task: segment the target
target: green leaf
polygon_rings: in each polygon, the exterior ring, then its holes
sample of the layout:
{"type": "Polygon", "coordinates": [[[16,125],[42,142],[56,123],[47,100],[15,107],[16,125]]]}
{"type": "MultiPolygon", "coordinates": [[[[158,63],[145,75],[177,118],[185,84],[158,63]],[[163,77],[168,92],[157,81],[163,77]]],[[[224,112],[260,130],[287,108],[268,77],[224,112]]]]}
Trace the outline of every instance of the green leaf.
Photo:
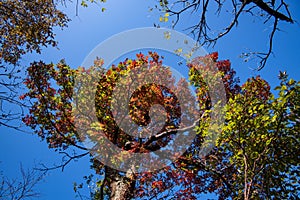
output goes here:
{"type": "Polygon", "coordinates": [[[81,5],[81,6],[86,7],[88,7],[87,3],[85,2],[87,1],[82,0],[81,5]]]}

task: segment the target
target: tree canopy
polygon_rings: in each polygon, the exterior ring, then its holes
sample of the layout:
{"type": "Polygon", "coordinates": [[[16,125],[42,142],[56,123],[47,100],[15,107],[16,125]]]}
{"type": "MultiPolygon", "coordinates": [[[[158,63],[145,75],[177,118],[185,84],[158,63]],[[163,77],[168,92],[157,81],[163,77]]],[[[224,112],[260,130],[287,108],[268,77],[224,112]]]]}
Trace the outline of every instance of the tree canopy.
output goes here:
{"type": "MultiPolygon", "coordinates": [[[[277,93],[272,94],[269,84],[258,76],[249,79],[241,86],[228,60],[218,61],[218,54],[214,53],[205,57],[213,60],[221,75],[225,88],[227,99],[227,103],[224,109],[225,115],[225,122],[215,146],[209,154],[200,156],[201,145],[208,134],[211,118],[209,114],[213,108],[203,75],[198,73],[193,64],[188,65],[190,73],[190,81],[196,88],[196,95],[200,109],[200,118],[193,127],[197,132],[196,136],[188,149],[170,164],[159,170],[152,172],[135,173],[129,170],[124,172],[103,164],[94,152],[90,153],[93,168],[100,176],[97,181],[97,187],[92,195],[94,199],[102,199],[106,198],[117,199],[141,198],[168,199],[176,198],[193,199],[204,193],[216,193],[220,199],[280,199],[284,198],[295,199],[299,196],[299,103],[300,83],[288,78],[286,72],[281,72],[279,79],[280,83],[276,88],[277,93]]],[[[130,97],[129,110],[130,115],[136,123],[145,125],[149,124],[149,110],[152,104],[159,104],[164,107],[167,113],[167,119],[163,128],[155,135],[142,138],[130,136],[117,127],[115,116],[111,111],[113,90],[116,86],[116,82],[125,74],[137,68],[148,68],[157,71],[163,62],[156,53],[150,52],[148,56],[139,53],[135,60],[127,59],[123,62],[106,70],[102,68],[103,60],[97,59],[92,69],[85,69],[73,70],[66,63],[62,62],[56,65],[39,62],[32,63],[28,71],[28,77],[26,83],[29,90],[22,98],[30,98],[34,103],[29,115],[24,118],[24,122],[33,128],[40,137],[46,138],[50,148],[56,148],[64,152],[70,146],[74,146],[86,151],[88,147],[80,146],[84,139],[78,133],[74,124],[78,115],[82,114],[83,108],[87,109],[83,101],[77,105],[72,96],[75,86],[74,79],[78,74],[100,72],[100,80],[97,84],[97,92],[95,96],[97,115],[99,126],[91,125],[87,133],[90,139],[97,142],[96,148],[101,149],[101,136],[97,130],[103,130],[106,136],[111,142],[130,154],[135,152],[144,153],[162,148],[174,139],[175,134],[180,134],[180,128],[176,124],[178,117],[184,117],[185,110],[181,110],[181,115],[176,114],[179,110],[177,101],[172,92],[184,87],[185,83],[179,81],[176,86],[174,79],[167,88],[156,85],[144,85],[130,97]],[[72,107],[79,110],[75,115],[71,115],[72,107]]],[[[66,157],[70,161],[89,154],[85,153],[66,157]]],[[[118,162],[118,157],[109,157],[110,161],[118,162]]],[[[85,121],[81,119],[82,127],[86,126],[85,121]]],[[[87,182],[91,183],[90,176],[87,182]]]]}
{"type": "Polygon", "coordinates": [[[16,0],[0,1],[0,33],[1,37],[0,44],[1,49],[0,52],[0,64],[7,63],[16,65],[21,56],[28,52],[33,52],[41,53],[41,47],[51,46],[55,46],[58,44],[55,40],[54,27],[64,27],[67,25],[68,19],[66,15],[58,9],[55,1],[49,0],[42,0],[44,1],[36,0],[33,1],[29,0],[22,1],[16,0]]]}

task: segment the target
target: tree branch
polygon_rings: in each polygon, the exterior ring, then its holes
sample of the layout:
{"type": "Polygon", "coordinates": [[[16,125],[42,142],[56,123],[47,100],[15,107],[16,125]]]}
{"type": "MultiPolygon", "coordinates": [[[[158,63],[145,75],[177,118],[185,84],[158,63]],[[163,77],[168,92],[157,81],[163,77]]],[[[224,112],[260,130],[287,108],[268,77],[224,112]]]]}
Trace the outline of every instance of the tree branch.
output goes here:
{"type": "MultiPolygon", "coordinates": [[[[174,6],[178,4],[183,7],[181,10],[177,11],[170,8],[166,5],[162,6],[168,8],[162,10],[171,14],[169,15],[176,15],[176,19],[173,25],[173,29],[177,25],[179,21],[183,14],[189,11],[192,13],[198,11],[199,7],[203,9],[198,13],[200,17],[198,22],[196,24],[186,28],[192,35],[196,37],[197,41],[202,45],[215,45],[217,41],[232,31],[233,27],[237,25],[240,19],[242,13],[249,13],[253,16],[255,16],[254,9],[258,9],[262,11],[259,17],[266,19],[265,22],[274,17],[275,19],[273,26],[274,28],[270,35],[269,48],[267,53],[247,53],[247,55],[256,55],[260,60],[258,64],[257,70],[260,70],[265,67],[267,61],[272,53],[272,46],[274,33],[278,30],[277,28],[279,20],[293,24],[295,22],[292,17],[288,7],[284,0],[273,0],[268,2],[263,0],[231,0],[229,3],[232,8],[232,13],[233,19],[229,25],[225,26],[221,32],[216,34],[210,32],[211,28],[208,23],[206,17],[207,12],[209,6],[209,2],[215,2],[217,5],[217,13],[220,17],[222,6],[226,6],[218,0],[195,0],[190,3],[187,1],[175,1],[174,6]],[[246,8],[249,4],[251,8],[246,8]]],[[[224,11],[221,13],[226,13],[224,11]]]]}
{"type": "Polygon", "coordinates": [[[176,134],[176,132],[184,132],[189,131],[195,128],[200,121],[204,116],[205,112],[204,112],[201,117],[197,120],[191,125],[187,127],[176,129],[171,129],[163,132],[156,135],[152,135],[146,142],[141,145],[146,148],[151,144],[151,143],[160,139],[168,136],[172,134],[176,134]]]}
{"type": "MultiPolygon", "coordinates": [[[[281,20],[286,21],[292,23],[294,23],[294,20],[289,16],[287,16],[281,13],[276,10],[273,9],[264,2],[261,0],[253,0],[251,1],[261,9],[268,13],[270,15],[281,20]]],[[[286,6],[286,4],[282,1],[282,4],[283,2],[286,6]]]]}
{"type": "Polygon", "coordinates": [[[87,155],[91,153],[90,152],[86,152],[82,154],[76,155],[74,152],[74,155],[71,155],[65,152],[59,152],[60,154],[64,154],[64,156],[62,158],[62,163],[59,165],[55,165],[52,167],[48,167],[43,164],[41,164],[42,168],[34,168],[37,170],[42,171],[46,171],[46,172],[51,170],[55,170],[61,168],[63,172],[65,168],[71,161],[75,160],[74,161],[87,155]]]}

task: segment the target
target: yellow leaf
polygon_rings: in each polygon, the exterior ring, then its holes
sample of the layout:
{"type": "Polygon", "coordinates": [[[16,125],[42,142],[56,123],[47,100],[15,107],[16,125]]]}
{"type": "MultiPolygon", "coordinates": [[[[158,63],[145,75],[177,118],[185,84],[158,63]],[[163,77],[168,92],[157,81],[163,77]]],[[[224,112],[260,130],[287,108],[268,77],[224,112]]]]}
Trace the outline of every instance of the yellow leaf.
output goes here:
{"type": "Polygon", "coordinates": [[[175,53],[178,54],[182,53],[182,48],[179,48],[175,50],[175,53]]]}
{"type": "Polygon", "coordinates": [[[172,34],[168,31],[166,31],[165,33],[164,31],[164,36],[166,39],[170,39],[171,35],[172,34]]]}

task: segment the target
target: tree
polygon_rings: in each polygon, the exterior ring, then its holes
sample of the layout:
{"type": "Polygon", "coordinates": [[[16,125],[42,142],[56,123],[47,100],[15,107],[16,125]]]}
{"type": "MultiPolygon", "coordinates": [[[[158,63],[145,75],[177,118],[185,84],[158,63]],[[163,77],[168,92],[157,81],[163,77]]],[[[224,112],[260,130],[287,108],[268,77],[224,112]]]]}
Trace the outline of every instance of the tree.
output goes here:
{"type": "MultiPolygon", "coordinates": [[[[58,3],[66,4],[65,0],[60,1],[46,0],[8,0],[0,2],[0,80],[1,78],[0,85],[0,126],[4,126],[16,129],[19,129],[19,125],[16,125],[15,121],[23,117],[23,110],[26,105],[17,98],[19,95],[17,91],[20,85],[19,83],[23,81],[20,74],[23,70],[19,62],[23,55],[27,53],[41,53],[42,49],[49,46],[56,47],[58,43],[55,38],[54,27],[65,28],[70,20],[62,11],[58,9],[58,3]],[[8,107],[16,106],[20,109],[13,110],[8,107]]],[[[88,2],[83,0],[81,2],[81,6],[86,7],[88,2]]],[[[97,1],[93,0],[89,0],[90,3],[106,2],[102,0],[97,1]]],[[[79,1],[77,0],[76,5],[78,11],[79,1]]]]}
{"type": "MultiPolygon", "coordinates": [[[[189,149],[169,166],[153,173],[136,174],[131,171],[122,172],[105,165],[96,159],[97,151],[91,154],[93,166],[97,174],[104,175],[97,182],[98,188],[92,195],[96,200],[109,196],[128,198],[132,196],[143,198],[196,198],[197,194],[208,192],[218,193],[220,199],[230,197],[238,199],[265,198],[297,198],[299,189],[297,182],[299,182],[299,141],[298,137],[299,123],[299,82],[288,80],[285,71],[281,73],[278,98],[271,94],[268,84],[259,77],[250,79],[241,87],[234,77],[235,72],[231,69],[229,61],[217,61],[217,53],[207,57],[216,61],[224,83],[228,104],[226,108],[226,122],[216,146],[210,154],[200,157],[199,152],[204,139],[209,133],[208,129],[210,118],[209,113],[213,106],[209,95],[207,86],[193,64],[189,65],[191,83],[197,88],[196,94],[201,110],[200,119],[192,118],[194,123],[187,125],[185,131],[197,130],[197,135],[189,149]]],[[[167,121],[158,134],[143,138],[129,136],[119,129],[109,109],[112,102],[109,97],[119,78],[122,73],[130,73],[133,65],[138,68],[150,61],[141,54],[134,60],[127,60],[107,71],[101,67],[102,60],[96,60],[92,71],[83,69],[73,70],[63,62],[56,65],[34,62],[28,69],[28,78],[25,83],[29,90],[21,99],[28,98],[33,102],[29,115],[22,119],[27,125],[31,126],[40,137],[46,139],[50,147],[61,151],[67,159],[59,167],[63,168],[71,161],[90,154],[89,149],[80,144],[84,141],[74,124],[75,120],[73,111],[80,111],[81,106],[88,110],[85,104],[77,105],[72,95],[80,85],[74,85],[74,78],[80,74],[90,74],[96,70],[103,75],[97,91],[97,117],[101,124],[100,128],[113,144],[129,152],[148,153],[168,145],[181,130],[177,123],[188,110],[179,107],[174,91],[185,91],[186,83],[182,81],[176,86],[174,79],[167,88],[160,85],[147,84],[135,92],[130,101],[130,115],[138,125],[149,125],[153,120],[150,108],[157,103],[167,110],[167,121]],[[70,155],[66,150],[71,146],[80,149],[85,153],[70,155]]],[[[0,66],[4,71],[0,76],[6,78],[0,83],[1,89],[6,88],[4,93],[0,93],[0,103],[12,103],[20,106],[20,112],[13,113],[0,107],[0,124],[16,128],[7,122],[21,117],[23,104],[15,99],[15,78],[18,78],[12,66],[17,65],[22,56],[29,52],[40,52],[43,46],[57,46],[53,27],[65,27],[69,20],[65,14],[58,10],[56,1],[22,1],[11,0],[0,2],[1,39],[0,66]]],[[[238,22],[242,13],[256,14],[273,26],[270,36],[268,53],[257,53],[262,60],[258,69],[263,68],[272,52],[274,34],[278,29],[279,21],[294,22],[285,1],[277,1],[265,2],[261,0],[238,1],[226,2],[205,0],[207,1],[177,1],[173,3],[166,1],[159,1],[165,16],[160,19],[167,22],[170,15],[175,15],[174,27],[181,18],[183,13],[189,11],[202,13],[199,23],[191,27],[191,31],[202,44],[213,44],[229,33],[238,22]],[[215,2],[220,16],[226,6],[233,6],[233,21],[216,35],[209,35],[208,30],[207,10],[215,2]]],[[[157,65],[162,65],[157,54],[151,53],[148,58],[157,65]]],[[[93,127],[88,136],[99,142],[98,134],[93,134],[100,127],[93,127]]],[[[119,158],[113,158],[109,162],[116,162],[119,158]]],[[[124,109],[127,105],[121,103],[120,108],[124,109]]],[[[86,1],[81,1],[82,6],[87,6],[86,1]]],[[[199,58],[200,62],[204,62],[203,58],[199,58]]],[[[130,85],[127,81],[125,89],[130,85]]],[[[190,95],[182,92],[183,96],[190,95]]],[[[154,109],[160,110],[161,106],[154,109]]],[[[161,122],[158,115],[157,121],[161,122]]]]}
{"type": "MultiPolygon", "coordinates": [[[[97,59],[91,69],[83,69],[73,70],[63,61],[57,65],[40,62],[32,63],[28,70],[28,77],[25,83],[29,91],[20,98],[30,98],[33,102],[30,112],[23,120],[28,126],[32,127],[39,136],[46,139],[50,147],[64,152],[72,145],[86,152],[82,154],[70,155],[66,154],[68,159],[61,167],[73,160],[89,154],[88,148],[80,145],[84,140],[76,128],[76,123],[81,124],[80,129],[87,130],[89,138],[97,144],[90,154],[93,167],[96,173],[100,175],[96,183],[97,187],[92,193],[93,199],[128,199],[134,197],[138,197],[142,199],[170,199],[174,198],[189,199],[196,199],[198,195],[205,193],[216,193],[220,199],[232,198],[237,199],[277,199],[285,198],[296,199],[299,194],[299,123],[299,82],[289,80],[285,72],[280,73],[280,86],[276,88],[280,93],[276,96],[271,93],[269,84],[259,77],[249,79],[246,83],[240,86],[228,60],[217,62],[218,54],[214,53],[202,58],[198,58],[197,63],[205,66],[211,59],[215,62],[223,81],[228,102],[224,109],[225,115],[225,124],[222,128],[221,137],[217,140],[214,148],[209,154],[201,156],[199,152],[204,139],[209,133],[209,126],[212,119],[209,114],[213,107],[207,85],[204,80],[202,74],[198,73],[195,62],[188,65],[190,72],[190,81],[196,88],[196,95],[200,108],[200,118],[194,118],[185,131],[195,129],[197,134],[190,146],[186,151],[170,164],[157,171],[137,173],[133,170],[121,171],[106,165],[97,159],[97,149],[101,147],[101,137],[96,130],[102,130],[107,138],[115,145],[130,153],[135,152],[143,153],[152,152],[165,146],[181,131],[177,122],[188,110],[180,110],[174,91],[178,90],[183,92],[186,84],[180,80],[176,85],[170,73],[166,75],[172,80],[167,88],[159,85],[147,84],[141,87],[130,97],[129,109],[130,117],[137,123],[141,125],[153,124],[149,119],[151,113],[150,106],[158,103],[165,108],[167,118],[165,126],[155,135],[143,137],[129,135],[117,126],[115,111],[111,111],[113,90],[122,76],[136,69],[144,70],[146,66],[156,66],[152,68],[157,74],[163,63],[155,52],[148,55],[138,54],[135,60],[127,59],[118,65],[107,70],[102,67],[103,60],[97,59]],[[80,90],[85,81],[91,82],[97,86],[95,99],[96,103],[96,115],[100,125],[89,125],[90,129],[86,129],[86,121],[78,115],[88,116],[94,110],[79,98],[74,99],[72,95],[74,91],[78,92],[79,97],[89,96],[87,90],[80,90]],[[96,82],[86,79],[78,84],[74,84],[75,77],[82,74],[97,74],[97,81],[100,75],[100,81],[96,82]]],[[[111,157],[103,161],[113,163],[120,163],[120,156],[111,157]]],[[[128,89],[132,82],[124,82],[124,87],[128,89]]],[[[118,109],[127,106],[121,101],[118,109]]],[[[86,177],[87,183],[91,183],[91,177],[86,177]]],[[[126,160],[127,153],[122,158],[126,160]]]]}
{"type": "Polygon", "coordinates": [[[180,21],[184,22],[186,17],[186,13],[197,16],[196,23],[186,28],[202,45],[215,45],[218,41],[231,32],[235,26],[238,26],[239,22],[242,21],[242,15],[249,15],[254,18],[261,20],[266,27],[272,27],[269,35],[268,50],[265,52],[258,51],[245,53],[243,57],[257,56],[260,61],[257,69],[260,70],[265,67],[268,59],[272,53],[275,33],[279,30],[279,25],[280,21],[290,23],[294,23],[295,21],[292,16],[287,2],[283,0],[272,0],[268,1],[258,0],[235,0],[231,1],[209,0],[195,0],[191,1],[187,0],[185,1],[177,0],[173,1],[169,0],[159,0],[160,5],[156,6],[162,12],[164,17],[160,17],[160,22],[167,22],[169,18],[173,19],[172,23],[173,29],[180,21]],[[222,19],[222,27],[214,23],[213,19],[218,21],[222,19]],[[226,21],[229,12],[232,20],[228,23],[226,21]],[[215,10],[216,16],[211,15],[210,10],[215,10]]]}
{"type": "MultiPolygon", "coordinates": [[[[233,165],[235,172],[230,175],[234,176],[234,193],[233,197],[236,199],[297,199],[299,195],[299,150],[299,115],[294,113],[299,113],[299,81],[298,83],[292,79],[288,80],[286,73],[281,73],[280,84],[276,89],[279,93],[277,99],[270,93],[270,87],[267,82],[259,77],[249,79],[242,87],[242,92],[228,101],[226,117],[227,122],[219,142],[219,146],[224,151],[230,153],[228,166],[233,165]]],[[[227,164],[222,166],[225,168],[227,164]]]]}
{"type": "Polygon", "coordinates": [[[53,46],[57,46],[57,42],[55,40],[55,35],[52,28],[59,27],[64,28],[69,20],[65,14],[58,10],[55,2],[51,0],[36,1],[26,0],[9,0],[0,2],[0,72],[0,88],[1,92],[0,97],[0,126],[4,126],[12,128],[19,129],[19,125],[14,122],[21,119],[23,115],[24,103],[20,102],[18,98],[19,95],[17,91],[22,80],[20,72],[24,69],[19,65],[19,61],[24,54],[34,52],[40,53],[42,48],[42,47],[53,46]]]}

